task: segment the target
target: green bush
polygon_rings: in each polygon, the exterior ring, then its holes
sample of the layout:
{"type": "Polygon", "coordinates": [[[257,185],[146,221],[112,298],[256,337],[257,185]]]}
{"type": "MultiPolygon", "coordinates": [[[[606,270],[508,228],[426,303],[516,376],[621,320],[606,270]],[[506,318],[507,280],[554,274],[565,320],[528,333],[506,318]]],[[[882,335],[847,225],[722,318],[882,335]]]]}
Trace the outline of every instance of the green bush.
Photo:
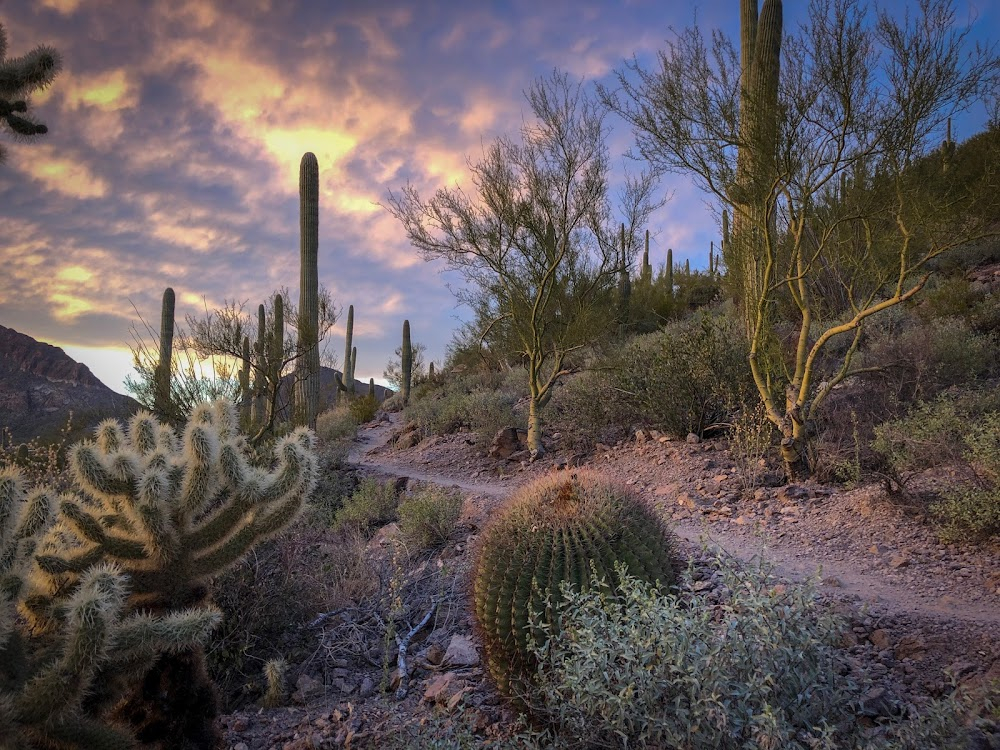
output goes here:
{"type": "Polygon", "coordinates": [[[393,481],[380,482],[371,478],[365,478],[337,512],[334,519],[334,530],[355,529],[367,535],[371,535],[382,526],[396,520],[398,503],[397,493],[393,481]]]}
{"type": "MultiPolygon", "coordinates": [[[[536,648],[543,711],[556,730],[558,746],[571,746],[582,737],[593,748],[684,748],[688,750],[757,750],[761,748],[834,748],[837,722],[847,718],[849,699],[856,694],[853,684],[841,675],[835,645],[844,626],[821,607],[813,586],[781,587],[764,565],[749,570],[718,558],[720,588],[697,591],[689,569],[682,593],[671,593],[637,580],[618,567],[618,587],[613,593],[596,580],[587,592],[564,590],[559,612],[561,635],[536,648]]],[[[535,616],[534,627],[546,628],[545,620],[535,616]]]]}
{"type": "Polygon", "coordinates": [[[875,449],[883,454],[896,476],[903,482],[907,473],[932,467],[953,464],[964,465],[974,469],[975,483],[951,488],[945,491],[941,500],[932,504],[929,510],[941,527],[942,538],[951,541],[966,539],[981,540],[1000,533],[1000,392],[989,390],[944,395],[933,401],[919,405],[904,418],[885,423],[876,428],[875,449]]]}
{"type": "Polygon", "coordinates": [[[951,387],[961,385],[996,374],[1000,351],[995,334],[977,332],[967,319],[959,317],[934,318],[924,323],[912,316],[900,321],[895,325],[879,327],[873,331],[864,352],[863,363],[866,368],[881,368],[885,379],[895,388],[897,400],[904,403],[929,400],[951,387]]]}
{"type": "Polygon", "coordinates": [[[377,399],[373,396],[365,396],[357,398],[350,401],[348,406],[350,415],[357,425],[365,424],[373,420],[378,410],[379,406],[377,399]]]}
{"type": "Polygon", "coordinates": [[[347,406],[339,405],[320,414],[317,418],[316,432],[319,438],[327,442],[333,442],[352,439],[356,436],[358,423],[347,406]]]}
{"type": "Polygon", "coordinates": [[[574,449],[588,451],[593,449],[597,443],[612,444],[626,437],[635,417],[634,411],[613,388],[607,372],[590,370],[569,376],[556,389],[544,413],[547,430],[551,433],[559,433],[564,446],[574,449]]]}
{"type": "Polygon", "coordinates": [[[757,396],[748,366],[749,348],[740,325],[732,318],[703,313],[669,325],[660,332],[637,337],[629,342],[611,364],[612,397],[620,400],[614,409],[623,418],[629,418],[680,436],[690,432],[701,434],[711,426],[730,421],[732,406],[752,402],[757,396]]]}
{"type": "MultiPolygon", "coordinates": [[[[405,411],[405,421],[416,421],[426,435],[445,435],[464,429],[476,433],[481,443],[486,443],[492,439],[498,430],[506,426],[524,426],[524,419],[515,414],[513,407],[518,398],[512,386],[513,376],[496,374],[482,375],[474,374],[459,378],[450,378],[440,386],[429,390],[412,399],[405,411]]],[[[527,376],[522,373],[526,388],[527,376]]]]}
{"type": "Polygon", "coordinates": [[[435,487],[427,487],[401,502],[398,509],[400,531],[404,539],[410,544],[422,549],[432,549],[440,547],[446,543],[460,516],[462,507],[462,498],[459,494],[435,487]]]}

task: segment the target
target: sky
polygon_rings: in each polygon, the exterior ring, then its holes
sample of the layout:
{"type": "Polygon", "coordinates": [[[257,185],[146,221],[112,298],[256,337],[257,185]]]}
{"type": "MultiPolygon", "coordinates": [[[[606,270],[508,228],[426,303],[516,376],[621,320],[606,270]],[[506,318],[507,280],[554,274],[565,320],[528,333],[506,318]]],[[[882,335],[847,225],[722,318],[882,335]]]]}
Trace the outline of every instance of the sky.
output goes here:
{"type": "MultiPolygon", "coordinates": [[[[163,289],[175,289],[177,319],[219,308],[228,300],[246,302],[250,313],[276,288],[287,287],[297,302],[299,273],[298,168],[303,152],[315,152],[320,166],[320,280],[345,312],[328,337],[330,351],[341,359],[347,306],[353,304],[358,380],[380,379],[409,318],[413,340],[427,345],[427,357],[441,364],[454,329],[468,316],[448,288],[461,280],[419,257],[396,220],[379,204],[409,181],[426,197],[439,187],[468,183],[468,167],[498,135],[515,135],[530,112],[523,95],[533,80],[558,68],[582,79],[612,84],[614,71],[633,55],[648,67],[670,32],[693,22],[738,34],[738,0],[707,0],[697,5],[662,0],[492,0],[0,0],[0,20],[7,32],[9,57],[43,43],[57,47],[65,66],[51,87],[32,98],[33,110],[50,131],[29,143],[2,137],[10,153],[0,172],[0,324],[60,347],[119,393],[131,368],[130,328],[142,319],[157,328],[163,289]]],[[[672,247],[675,261],[701,269],[720,230],[704,196],[683,176],[667,175],[661,189],[672,197],[651,222],[651,262],[661,264],[672,247]]],[[[955,3],[960,20],[974,18],[977,37],[1000,39],[1000,0],[955,3]]],[[[618,176],[633,138],[624,123],[614,122],[609,142],[618,176]]],[[[983,127],[974,116],[956,124],[954,137],[961,142],[983,127]]],[[[805,4],[788,2],[786,28],[805,4]]]]}

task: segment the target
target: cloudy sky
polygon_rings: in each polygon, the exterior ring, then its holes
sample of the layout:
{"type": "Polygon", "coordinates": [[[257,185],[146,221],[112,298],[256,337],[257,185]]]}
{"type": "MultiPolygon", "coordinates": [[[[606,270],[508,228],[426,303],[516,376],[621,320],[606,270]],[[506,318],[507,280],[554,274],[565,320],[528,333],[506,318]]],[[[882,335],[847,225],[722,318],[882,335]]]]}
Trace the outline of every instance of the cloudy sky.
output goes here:
{"type": "MultiPolygon", "coordinates": [[[[61,50],[66,65],[51,88],[33,98],[35,112],[49,127],[49,134],[30,143],[10,143],[8,160],[0,169],[0,324],[62,347],[118,392],[131,365],[127,344],[138,315],[158,326],[161,291],[171,285],[177,293],[177,317],[218,307],[226,300],[247,301],[250,311],[274,289],[285,285],[298,297],[298,164],[304,151],[314,151],[320,164],[320,278],[340,306],[354,305],[359,379],[379,378],[399,339],[403,318],[410,319],[414,340],[427,344],[430,357],[440,362],[462,309],[458,308],[438,265],[424,263],[408,244],[400,226],[378,203],[410,180],[427,196],[437,187],[467,180],[467,166],[496,135],[516,133],[527,112],[523,92],[533,80],[557,67],[586,79],[610,82],[612,71],[633,54],[648,64],[672,27],[691,24],[693,5],[663,0],[492,0],[0,0],[0,15],[12,57],[44,42],[61,50]]],[[[652,225],[654,263],[662,263],[670,246],[677,261],[703,267],[718,230],[702,196],[681,178],[667,177],[663,189],[674,194],[652,225]]],[[[1000,0],[958,2],[960,19],[976,13],[978,34],[1000,36],[1000,0]]],[[[698,23],[737,31],[737,0],[705,0],[697,9],[698,23]]],[[[623,154],[632,137],[620,123],[610,139],[613,154],[623,154]]],[[[343,352],[343,325],[331,332],[331,351],[343,352]]],[[[956,128],[959,141],[979,130],[982,120],[956,128]]]]}

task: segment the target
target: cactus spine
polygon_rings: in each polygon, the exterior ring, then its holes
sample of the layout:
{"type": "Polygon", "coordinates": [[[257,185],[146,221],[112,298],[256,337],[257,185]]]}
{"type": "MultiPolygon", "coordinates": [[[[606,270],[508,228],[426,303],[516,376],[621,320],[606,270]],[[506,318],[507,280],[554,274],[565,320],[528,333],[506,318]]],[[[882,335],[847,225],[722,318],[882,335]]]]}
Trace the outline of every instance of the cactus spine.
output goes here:
{"type": "Polygon", "coordinates": [[[343,391],[348,398],[354,393],[353,374],[351,370],[352,345],[353,333],[354,311],[353,305],[349,305],[345,337],[345,351],[342,378],[338,382],[338,392],[343,391]]]}
{"type": "Polygon", "coordinates": [[[402,331],[401,364],[401,382],[400,382],[402,398],[404,405],[408,403],[409,399],[412,379],[412,353],[410,329],[410,325],[408,320],[404,320],[402,331]]]}
{"type": "Polygon", "coordinates": [[[174,289],[167,287],[162,296],[159,348],[159,359],[154,374],[154,411],[160,419],[167,419],[171,414],[171,395],[172,347],[174,331],[175,297],[174,289]]]}
{"type": "Polygon", "coordinates": [[[319,175],[318,163],[314,154],[307,152],[300,161],[300,292],[298,316],[298,347],[297,374],[295,386],[295,424],[314,428],[319,407],[320,364],[319,349],[318,233],[319,175]]]}

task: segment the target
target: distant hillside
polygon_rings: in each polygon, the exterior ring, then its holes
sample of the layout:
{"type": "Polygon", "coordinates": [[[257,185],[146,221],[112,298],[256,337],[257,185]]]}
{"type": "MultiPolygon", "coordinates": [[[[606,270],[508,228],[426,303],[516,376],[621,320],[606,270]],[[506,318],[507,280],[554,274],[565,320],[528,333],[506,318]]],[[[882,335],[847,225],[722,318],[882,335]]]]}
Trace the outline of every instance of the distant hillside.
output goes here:
{"type": "Polygon", "coordinates": [[[73,416],[74,437],[78,437],[106,417],[128,418],[140,405],[131,398],[114,392],[95,377],[85,365],[72,359],[61,349],[0,325],[0,430],[8,428],[16,442],[53,437],[65,424],[71,411],[73,416]]]}

